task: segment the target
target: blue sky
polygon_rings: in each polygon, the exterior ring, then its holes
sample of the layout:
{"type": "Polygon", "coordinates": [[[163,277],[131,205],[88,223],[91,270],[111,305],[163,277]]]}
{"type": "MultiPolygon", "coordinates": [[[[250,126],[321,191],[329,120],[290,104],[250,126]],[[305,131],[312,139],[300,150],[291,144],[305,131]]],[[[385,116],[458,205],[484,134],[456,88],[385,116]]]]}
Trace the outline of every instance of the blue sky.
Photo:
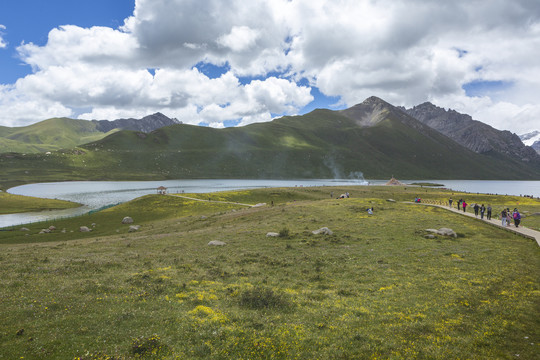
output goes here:
{"type": "Polygon", "coordinates": [[[0,126],[20,126],[59,116],[89,119],[114,119],[122,117],[140,117],[158,111],[187,123],[221,127],[269,121],[278,116],[302,114],[317,108],[344,109],[375,95],[395,105],[410,107],[427,101],[468,114],[495,127],[521,133],[540,128],[540,104],[536,95],[540,88],[540,4],[526,0],[481,2],[454,0],[443,7],[436,1],[412,0],[345,0],[338,2],[326,0],[262,0],[221,2],[202,0],[70,0],[18,0],[0,2],[0,126]]]}
{"type": "Polygon", "coordinates": [[[19,78],[31,73],[31,67],[21,62],[17,55],[16,47],[23,42],[27,43],[31,42],[42,47],[47,43],[49,30],[65,24],[71,24],[83,27],[102,26],[117,28],[123,24],[124,19],[132,15],[135,5],[135,0],[48,0],[44,1],[36,0],[4,0],[0,5],[0,23],[6,27],[4,40],[9,43],[9,49],[0,52],[0,83],[5,84],[13,83],[19,78]]]}

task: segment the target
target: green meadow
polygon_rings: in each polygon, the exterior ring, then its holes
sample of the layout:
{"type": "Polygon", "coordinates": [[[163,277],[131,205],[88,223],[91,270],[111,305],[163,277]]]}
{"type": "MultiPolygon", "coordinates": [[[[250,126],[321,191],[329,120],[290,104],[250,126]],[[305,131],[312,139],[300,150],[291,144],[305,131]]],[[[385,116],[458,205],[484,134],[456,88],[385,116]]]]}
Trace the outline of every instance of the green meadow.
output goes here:
{"type": "Polygon", "coordinates": [[[406,203],[418,196],[427,201],[446,202],[449,197],[493,205],[495,215],[501,207],[518,207],[525,216],[523,225],[540,230],[540,201],[516,197],[463,194],[426,187],[361,187],[279,188],[188,195],[205,201],[153,194],[90,215],[27,226],[28,233],[17,228],[0,231],[0,359],[517,359],[535,359],[540,352],[540,249],[536,242],[472,219],[430,206],[406,203]],[[425,238],[427,228],[452,227],[458,237],[425,238]],[[130,216],[141,229],[129,233],[129,225],[120,223],[125,216],[130,216]],[[314,235],[312,231],[327,226],[334,234],[314,235]],[[37,234],[52,225],[57,228],[49,234],[37,234]],[[78,232],[82,225],[92,228],[90,233],[78,232]],[[335,199],[347,190],[352,198],[335,199]],[[214,240],[225,242],[224,246],[207,245],[214,240]],[[267,232],[278,232],[278,237],[266,237],[267,232]],[[368,207],[374,207],[374,215],[367,215],[368,207]],[[267,204],[249,208],[244,204],[267,204]]]}
{"type": "Polygon", "coordinates": [[[7,214],[16,213],[58,209],[66,209],[81,206],[78,204],[62,200],[46,199],[16,195],[15,195],[0,191],[0,214],[7,214]]]}

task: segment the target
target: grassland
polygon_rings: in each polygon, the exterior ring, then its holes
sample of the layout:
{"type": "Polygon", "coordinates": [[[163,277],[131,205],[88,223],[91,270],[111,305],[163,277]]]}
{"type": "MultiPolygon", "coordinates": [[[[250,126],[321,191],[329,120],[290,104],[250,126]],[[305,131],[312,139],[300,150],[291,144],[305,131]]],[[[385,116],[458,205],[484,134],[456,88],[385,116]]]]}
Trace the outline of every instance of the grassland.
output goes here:
{"type": "MultiPolygon", "coordinates": [[[[462,197],[469,202],[486,202],[497,208],[518,206],[526,214],[540,213],[540,202],[524,198],[450,193],[438,189],[371,187],[269,189],[191,195],[202,199],[234,202],[230,203],[202,202],[170,196],[151,195],[92,215],[50,223],[29,225],[30,232],[0,231],[0,281],[1,291],[0,359],[210,359],[534,359],[540,351],[540,250],[535,242],[438,208],[401,203],[418,195],[433,202],[462,197]],[[426,239],[424,229],[444,227],[454,228],[459,237],[426,239]],[[121,220],[130,215],[141,228],[131,234],[121,220]],[[313,235],[310,231],[329,226],[334,235],[313,235]],[[338,200],[329,197],[331,193],[351,192],[352,198],[338,200]],[[54,224],[59,230],[49,234],[37,234],[39,229],[54,224]],[[80,234],[77,227],[94,223],[93,232],[80,234]],[[268,203],[265,207],[249,208],[234,203],[268,203]],[[224,241],[226,246],[207,246],[210,240],[224,241]],[[265,237],[269,231],[281,233],[281,237],[265,237]],[[365,213],[368,206],[376,209],[373,217],[365,213]]],[[[535,215],[524,218],[524,226],[538,225],[535,215]]]]}
{"type": "Polygon", "coordinates": [[[26,212],[47,210],[66,209],[81,206],[78,204],[62,200],[46,199],[15,195],[0,191],[0,214],[5,214],[26,212]]]}

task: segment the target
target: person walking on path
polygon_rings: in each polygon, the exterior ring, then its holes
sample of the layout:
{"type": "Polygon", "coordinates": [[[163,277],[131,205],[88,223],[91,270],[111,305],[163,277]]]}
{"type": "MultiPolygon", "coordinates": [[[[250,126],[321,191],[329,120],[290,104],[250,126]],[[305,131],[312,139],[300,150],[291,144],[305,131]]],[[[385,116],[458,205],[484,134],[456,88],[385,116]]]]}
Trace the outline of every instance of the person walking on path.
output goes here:
{"type": "Polygon", "coordinates": [[[453,201],[451,197],[449,200],[449,207],[452,207],[452,203],[453,201]]]}
{"type": "Polygon", "coordinates": [[[507,217],[506,209],[503,209],[501,213],[501,221],[502,221],[501,225],[504,227],[506,227],[507,217]]]}
{"type": "Polygon", "coordinates": [[[492,208],[490,204],[488,204],[487,211],[487,220],[491,220],[492,210],[492,208]]]}
{"type": "Polygon", "coordinates": [[[521,219],[520,213],[518,212],[517,208],[515,208],[513,214],[514,223],[516,228],[519,226],[521,219]]]}
{"type": "Polygon", "coordinates": [[[479,208],[480,208],[478,204],[476,203],[475,203],[473,208],[474,208],[475,217],[478,217],[479,212],[479,208]]]}
{"type": "Polygon", "coordinates": [[[462,203],[463,212],[466,212],[466,208],[468,204],[463,200],[462,203]]]}
{"type": "Polygon", "coordinates": [[[460,206],[462,202],[462,199],[459,199],[457,205],[458,212],[460,210],[460,206]]]}
{"type": "Polygon", "coordinates": [[[506,209],[507,219],[507,226],[511,226],[512,216],[512,215],[509,208],[506,209]]]}
{"type": "Polygon", "coordinates": [[[483,203],[480,208],[480,215],[482,220],[484,217],[485,211],[486,209],[483,203]]]}

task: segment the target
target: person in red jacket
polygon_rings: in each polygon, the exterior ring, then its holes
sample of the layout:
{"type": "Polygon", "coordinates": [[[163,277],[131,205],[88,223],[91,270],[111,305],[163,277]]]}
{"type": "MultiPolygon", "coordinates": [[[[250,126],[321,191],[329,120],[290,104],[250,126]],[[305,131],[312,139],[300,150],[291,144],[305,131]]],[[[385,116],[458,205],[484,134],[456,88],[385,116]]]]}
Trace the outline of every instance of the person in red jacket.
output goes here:
{"type": "Polygon", "coordinates": [[[467,204],[464,200],[462,204],[463,212],[466,212],[466,208],[468,204],[467,204]]]}

